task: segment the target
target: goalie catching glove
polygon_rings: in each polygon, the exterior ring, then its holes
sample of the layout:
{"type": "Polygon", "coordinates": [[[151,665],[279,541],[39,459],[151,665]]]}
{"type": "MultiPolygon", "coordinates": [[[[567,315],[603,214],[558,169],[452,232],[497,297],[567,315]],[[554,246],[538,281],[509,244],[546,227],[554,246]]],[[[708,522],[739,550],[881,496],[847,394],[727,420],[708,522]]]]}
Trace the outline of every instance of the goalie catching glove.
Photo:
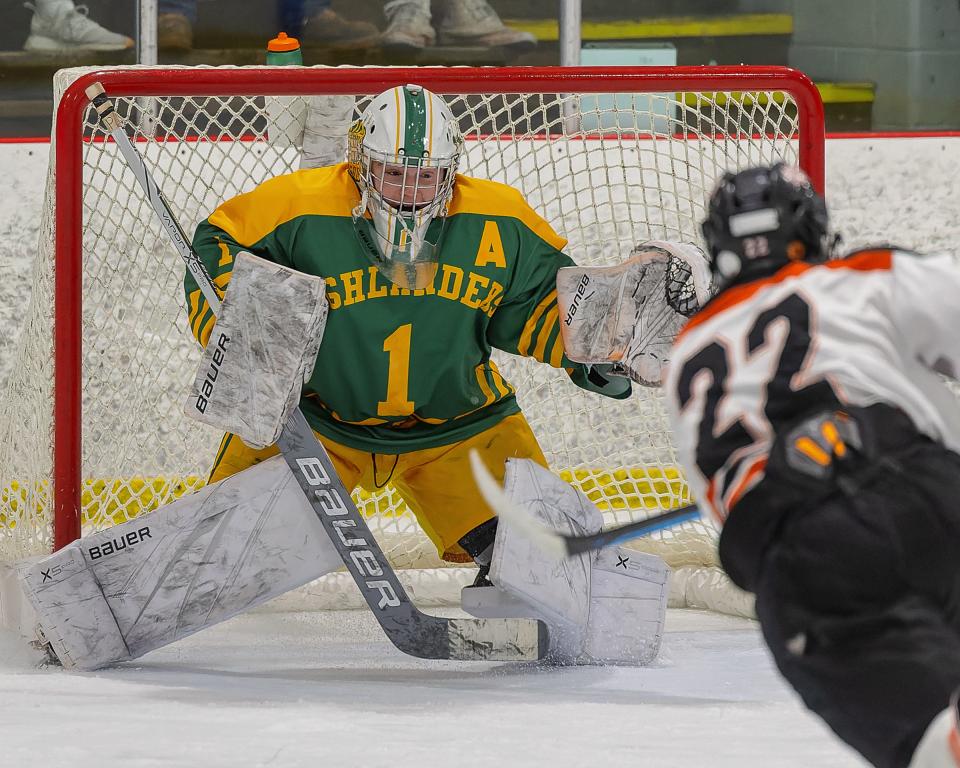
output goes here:
{"type": "Polygon", "coordinates": [[[609,372],[627,376],[635,382],[649,386],[660,385],[672,342],[688,317],[704,305],[711,295],[711,276],[708,262],[703,252],[693,244],[651,241],[638,245],[625,263],[611,267],[570,267],[559,269],[557,279],[557,297],[561,318],[561,330],[567,356],[574,361],[593,364],[614,364],[609,372]]]}

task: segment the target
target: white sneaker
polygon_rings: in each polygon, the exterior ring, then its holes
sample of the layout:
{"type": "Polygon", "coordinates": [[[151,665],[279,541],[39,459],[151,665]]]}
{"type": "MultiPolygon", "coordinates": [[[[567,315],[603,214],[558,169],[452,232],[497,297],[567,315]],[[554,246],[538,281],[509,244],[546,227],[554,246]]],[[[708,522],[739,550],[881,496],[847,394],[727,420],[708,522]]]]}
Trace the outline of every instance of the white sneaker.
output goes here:
{"type": "Polygon", "coordinates": [[[446,0],[441,3],[442,19],[438,28],[439,41],[443,45],[459,46],[506,47],[517,53],[533,49],[538,42],[532,34],[506,26],[486,0],[446,0]]]}
{"type": "Polygon", "coordinates": [[[392,0],[384,5],[384,12],[388,25],[381,38],[381,45],[385,48],[415,50],[434,45],[435,33],[431,25],[429,0],[392,0]]]}
{"type": "Polygon", "coordinates": [[[87,5],[74,6],[73,0],[37,0],[37,5],[27,2],[24,6],[34,11],[30,28],[30,35],[23,46],[25,50],[34,51],[59,52],[77,50],[110,51],[123,51],[133,47],[134,42],[131,38],[109,31],[89,18],[87,5]]]}

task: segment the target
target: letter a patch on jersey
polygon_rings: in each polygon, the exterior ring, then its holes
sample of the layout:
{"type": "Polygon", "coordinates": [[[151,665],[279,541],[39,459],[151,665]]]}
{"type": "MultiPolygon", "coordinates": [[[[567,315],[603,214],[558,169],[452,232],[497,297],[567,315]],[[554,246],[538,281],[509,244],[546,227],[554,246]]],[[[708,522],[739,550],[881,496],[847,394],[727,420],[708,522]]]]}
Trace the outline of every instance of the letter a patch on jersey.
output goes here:
{"type": "Polygon", "coordinates": [[[475,262],[475,267],[481,267],[489,264],[506,269],[505,256],[499,229],[495,221],[487,220],[485,223],[475,262]]]}

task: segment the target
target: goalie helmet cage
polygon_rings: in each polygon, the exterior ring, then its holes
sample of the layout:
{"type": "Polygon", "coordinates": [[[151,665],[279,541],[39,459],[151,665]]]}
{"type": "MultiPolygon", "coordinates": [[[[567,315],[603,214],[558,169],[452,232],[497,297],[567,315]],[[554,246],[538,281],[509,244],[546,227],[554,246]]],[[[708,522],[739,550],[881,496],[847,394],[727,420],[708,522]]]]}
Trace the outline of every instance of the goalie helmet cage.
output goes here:
{"type": "MultiPolygon", "coordinates": [[[[814,85],[801,72],[777,67],[463,68],[131,67],[63,70],[55,78],[56,115],[38,253],[30,279],[30,296],[0,402],[0,561],[46,553],[79,537],[157,507],[203,484],[221,435],[185,417],[181,406],[200,357],[187,325],[180,259],[166,240],[134,179],[97,123],[83,90],[97,80],[114,101],[165,195],[189,232],[223,200],[300,166],[302,142],[341,136],[372,95],[397,84],[418,83],[445,97],[467,140],[461,172],[515,186],[569,243],[567,251],[579,264],[616,264],[644,239],[700,241],[699,226],[714,181],[726,171],[779,160],[798,163],[823,190],[824,134],[822,102],[814,85]]],[[[677,464],[659,391],[638,388],[628,401],[612,401],[576,389],[562,372],[526,360],[496,353],[502,376],[481,383],[490,398],[512,386],[550,464],[600,506],[611,526],[690,501],[677,464]]],[[[356,493],[357,502],[395,565],[422,573],[444,564],[391,486],[379,494],[356,493]]],[[[635,544],[708,585],[716,582],[716,531],[705,521],[656,534],[635,544]]],[[[413,586],[415,600],[433,591],[413,586]]]]}

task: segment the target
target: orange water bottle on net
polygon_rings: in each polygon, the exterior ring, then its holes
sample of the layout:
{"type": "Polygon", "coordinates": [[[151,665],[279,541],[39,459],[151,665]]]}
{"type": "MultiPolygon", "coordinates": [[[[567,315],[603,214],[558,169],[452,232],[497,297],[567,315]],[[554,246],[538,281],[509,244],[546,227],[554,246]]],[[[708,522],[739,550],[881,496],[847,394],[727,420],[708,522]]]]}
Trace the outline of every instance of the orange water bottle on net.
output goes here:
{"type": "MultiPolygon", "coordinates": [[[[296,96],[268,96],[265,100],[267,123],[267,135],[269,143],[279,149],[302,146],[306,107],[305,98],[296,96]]],[[[282,31],[267,43],[266,64],[270,66],[302,66],[303,62],[299,41],[282,31]]]]}
{"type": "Polygon", "coordinates": [[[301,49],[298,39],[289,36],[284,32],[279,32],[277,36],[267,43],[266,64],[271,66],[280,65],[303,65],[301,49]]]}

